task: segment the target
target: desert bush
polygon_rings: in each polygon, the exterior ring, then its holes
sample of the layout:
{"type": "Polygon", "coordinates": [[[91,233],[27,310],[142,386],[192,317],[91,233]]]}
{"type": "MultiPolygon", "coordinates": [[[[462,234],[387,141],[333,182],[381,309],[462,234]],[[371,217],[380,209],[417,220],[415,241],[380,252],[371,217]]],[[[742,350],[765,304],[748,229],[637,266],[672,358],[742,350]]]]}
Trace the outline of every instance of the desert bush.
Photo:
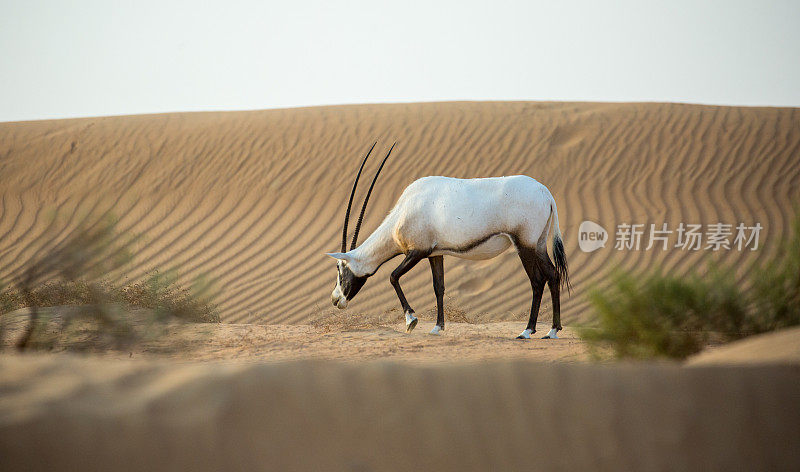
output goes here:
{"type": "Polygon", "coordinates": [[[712,276],[713,282],[693,274],[682,277],[667,276],[657,273],[646,275],[635,275],[627,273],[614,274],[610,288],[602,291],[596,289],[590,293],[590,300],[598,315],[598,328],[583,330],[582,337],[591,343],[609,345],[619,357],[646,358],[662,356],[676,358],[682,358],[697,352],[706,344],[712,332],[719,333],[726,338],[737,338],[741,332],[744,308],[733,278],[727,272],[718,272],[712,276]]]}
{"type": "Polygon", "coordinates": [[[703,276],[693,272],[680,276],[666,275],[659,272],[642,274],[622,273],[613,274],[609,289],[595,289],[590,294],[590,300],[597,314],[598,327],[582,329],[581,336],[593,346],[610,346],[617,357],[646,358],[656,357],[683,358],[698,352],[711,340],[728,341],[755,334],[800,324],[800,216],[794,223],[792,236],[774,256],[753,266],[746,271],[747,277],[742,284],[737,283],[734,268],[711,265],[703,276]]]}
{"type": "Polygon", "coordinates": [[[81,325],[84,333],[92,333],[97,337],[112,337],[117,345],[129,344],[134,333],[124,312],[133,308],[145,308],[156,322],[172,317],[193,321],[219,322],[219,317],[207,283],[201,278],[189,289],[177,284],[174,272],[154,273],[144,281],[118,285],[111,282],[113,274],[119,274],[131,259],[136,238],[127,237],[116,230],[116,219],[109,215],[96,221],[80,225],[23,267],[16,279],[4,289],[0,290],[0,307],[5,311],[27,307],[30,319],[28,327],[17,343],[18,349],[25,349],[30,343],[40,348],[52,343],[41,336],[46,330],[42,327],[53,325],[48,318],[53,310],[41,310],[46,307],[69,306],[73,308],[60,314],[58,331],[63,332],[67,327],[81,325]]]}
{"type": "Polygon", "coordinates": [[[129,306],[151,309],[159,318],[172,317],[194,322],[220,322],[219,314],[213,300],[212,290],[209,283],[203,278],[196,279],[190,288],[184,288],[177,283],[177,275],[174,271],[162,273],[156,271],[152,275],[142,282],[132,283],[119,288],[114,291],[119,301],[129,306]]]}
{"type": "Polygon", "coordinates": [[[2,342],[5,336],[6,328],[6,319],[2,315],[12,310],[12,305],[10,299],[4,296],[6,289],[5,285],[0,279],[0,349],[2,346],[2,342]]]}
{"type": "Polygon", "coordinates": [[[142,308],[151,310],[157,318],[174,317],[193,322],[220,322],[219,315],[216,307],[202,290],[181,288],[175,281],[175,277],[165,278],[156,272],[144,281],[119,285],[107,280],[92,282],[84,280],[64,280],[48,281],[30,288],[27,300],[19,289],[10,288],[0,289],[0,305],[2,313],[31,306],[41,307],[74,306],[85,306],[99,303],[118,304],[130,309],[142,308]]]}
{"type": "Polygon", "coordinates": [[[748,329],[755,333],[770,331],[800,324],[800,216],[794,220],[792,231],[792,237],[783,244],[777,256],[763,263],[759,264],[753,269],[752,288],[754,311],[759,316],[751,316],[748,320],[748,329]]]}

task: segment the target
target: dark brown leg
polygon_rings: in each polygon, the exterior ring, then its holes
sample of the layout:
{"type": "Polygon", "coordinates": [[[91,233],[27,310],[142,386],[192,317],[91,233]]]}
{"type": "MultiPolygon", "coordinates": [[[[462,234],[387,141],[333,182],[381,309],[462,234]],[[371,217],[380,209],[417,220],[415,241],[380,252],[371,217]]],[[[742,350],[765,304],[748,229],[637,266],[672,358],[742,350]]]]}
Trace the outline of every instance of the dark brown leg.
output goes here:
{"type": "Polygon", "coordinates": [[[443,304],[444,286],[444,277],[443,256],[428,257],[431,266],[433,282],[433,286],[437,302],[437,318],[436,325],[442,330],[444,330],[445,321],[444,318],[443,304]]]}
{"type": "Polygon", "coordinates": [[[540,261],[540,269],[549,287],[553,306],[553,314],[552,329],[561,330],[562,328],[560,321],[560,277],[556,268],[550,259],[546,252],[537,254],[540,261]]]}
{"type": "Polygon", "coordinates": [[[407,301],[405,296],[400,286],[399,281],[400,277],[414,267],[418,262],[427,257],[427,254],[421,251],[414,250],[408,253],[405,258],[397,268],[390,274],[390,281],[395,290],[405,313],[414,313],[407,301]]]}
{"type": "MultiPolygon", "coordinates": [[[[552,328],[559,332],[562,328],[560,321],[560,277],[558,272],[546,252],[538,254],[540,262],[540,270],[543,275],[550,290],[552,305],[553,303],[553,313],[552,328]]],[[[551,337],[549,334],[544,337],[546,339],[551,337]]],[[[552,336],[555,337],[555,332],[552,336]]]]}
{"type": "MultiPolygon", "coordinates": [[[[529,320],[526,330],[530,330],[531,333],[535,332],[536,325],[545,283],[547,280],[542,270],[542,261],[535,249],[518,246],[518,252],[524,268],[530,280],[533,294],[532,302],[529,320]]],[[[524,337],[520,334],[519,338],[524,337]]]]}

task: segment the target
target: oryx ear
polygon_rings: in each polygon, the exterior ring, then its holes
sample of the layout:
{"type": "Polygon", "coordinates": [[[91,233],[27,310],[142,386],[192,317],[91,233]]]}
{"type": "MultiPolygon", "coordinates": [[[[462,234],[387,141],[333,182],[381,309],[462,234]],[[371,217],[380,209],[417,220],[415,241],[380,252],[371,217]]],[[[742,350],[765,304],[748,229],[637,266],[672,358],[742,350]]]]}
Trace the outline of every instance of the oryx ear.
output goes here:
{"type": "Polygon", "coordinates": [[[348,262],[351,260],[350,256],[346,253],[337,252],[335,253],[326,253],[326,256],[327,255],[338,260],[343,260],[348,262]]]}

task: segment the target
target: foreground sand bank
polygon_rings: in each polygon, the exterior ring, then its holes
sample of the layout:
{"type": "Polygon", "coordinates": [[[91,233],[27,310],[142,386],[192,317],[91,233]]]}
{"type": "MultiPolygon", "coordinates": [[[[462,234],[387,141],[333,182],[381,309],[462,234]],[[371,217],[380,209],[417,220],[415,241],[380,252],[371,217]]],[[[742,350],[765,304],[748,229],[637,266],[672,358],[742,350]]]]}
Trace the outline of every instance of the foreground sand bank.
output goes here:
{"type": "Polygon", "coordinates": [[[270,364],[178,364],[161,361],[129,361],[89,359],[70,356],[11,356],[0,358],[0,455],[5,470],[501,470],[797,470],[800,460],[800,368],[789,366],[682,368],[671,364],[589,365],[544,364],[520,361],[421,367],[382,361],[356,365],[325,361],[270,364]]]}

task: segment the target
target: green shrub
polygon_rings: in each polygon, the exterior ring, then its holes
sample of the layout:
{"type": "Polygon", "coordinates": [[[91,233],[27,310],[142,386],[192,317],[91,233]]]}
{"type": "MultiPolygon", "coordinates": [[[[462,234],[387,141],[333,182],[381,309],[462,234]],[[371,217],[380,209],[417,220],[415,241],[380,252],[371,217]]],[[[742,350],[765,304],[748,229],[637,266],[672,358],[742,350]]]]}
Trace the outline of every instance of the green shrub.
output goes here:
{"type": "Polygon", "coordinates": [[[604,290],[595,289],[590,294],[590,300],[597,313],[598,326],[594,329],[584,328],[580,335],[593,346],[610,346],[617,357],[644,358],[658,357],[683,358],[698,352],[711,340],[729,341],[746,336],[800,324],[800,216],[793,225],[793,235],[780,249],[775,256],[747,270],[748,279],[741,285],[737,282],[733,267],[711,266],[703,276],[693,272],[682,276],[665,275],[659,272],[642,274],[616,273],[609,288],[604,290]]]}
{"type": "Polygon", "coordinates": [[[674,277],[657,274],[635,276],[627,273],[615,274],[610,288],[604,291],[594,290],[589,297],[597,312],[599,325],[597,330],[584,329],[581,336],[591,343],[610,345],[618,357],[646,358],[662,356],[676,358],[682,358],[701,350],[709,338],[709,330],[719,332],[728,339],[739,336],[744,316],[744,309],[732,277],[718,272],[712,282],[698,276],[674,277]]]}
{"type": "Polygon", "coordinates": [[[750,331],[757,333],[769,331],[800,324],[800,216],[793,223],[792,237],[782,245],[778,255],[762,264],[758,264],[753,270],[752,290],[754,310],[758,315],[750,317],[748,327],[750,331]]]}

